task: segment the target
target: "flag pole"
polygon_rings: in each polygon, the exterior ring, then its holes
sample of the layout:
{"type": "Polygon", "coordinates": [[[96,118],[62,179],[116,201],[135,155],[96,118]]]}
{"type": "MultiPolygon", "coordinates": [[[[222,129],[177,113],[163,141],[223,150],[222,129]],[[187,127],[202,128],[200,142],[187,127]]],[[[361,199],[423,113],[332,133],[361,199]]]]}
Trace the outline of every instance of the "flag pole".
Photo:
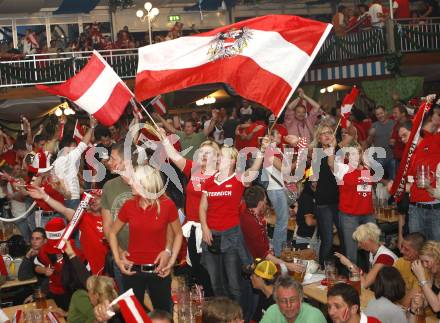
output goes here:
{"type": "MultiPolygon", "coordinates": [[[[135,103],[138,103],[142,109],[147,115],[149,119],[150,119],[153,124],[157,129],[159,131],[160,128],[159,127],[150,114],[144,106],[136,97],[129,87],[126,85],[125,85],[128,90],[129,90],[135,103]]],[[[125,84],[125,82],[123,83],[125,84]]]]}
{"type": "Polygon", "coordinates": [[[333,136],[335,136],[338,129],[340,125],[342,118],[343,117],[340,117],[335,129],[333,133],[333,136]]]}

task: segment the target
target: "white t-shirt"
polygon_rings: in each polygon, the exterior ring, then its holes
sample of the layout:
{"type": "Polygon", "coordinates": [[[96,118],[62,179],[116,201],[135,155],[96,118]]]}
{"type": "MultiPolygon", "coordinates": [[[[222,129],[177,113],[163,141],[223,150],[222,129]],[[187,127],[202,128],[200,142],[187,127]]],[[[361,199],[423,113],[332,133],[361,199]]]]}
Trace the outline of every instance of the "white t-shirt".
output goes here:
{"type": "Polygon", "coordinates": [[[283,177],[281,173],[277,168],[272,165],[264,169],[265,174],[266,172],[268,183],[267,190],[277,190],[285,188],[284,184],[283,177]],[[273,179],[276,178],[276,180],[273,179]],[[278,181],[279,183],[276,182],[278,181]],[[282,186],[279,185],[281,184],[282,186]]]}
{"type": "Polygon", "coordinates": [[[5,312],[0,309],[0,323],[3,323],[9,321],[9,319],[7,315],[6,316],[5,312]]]}
{"type": "Polygon", "coordinates": [[[88,146],[84,142],[80,142],[77,147],[72,150],[66,155],[62,155],[57,158],[54,162],[54,170],[56,175],[59,179],[63,181],[66,188],[70,193],[70,199],[80,199],[80,187],[78,175],[79,166],[80,160],[82,153],[86,150],[88,146]]]}
{"type": "Polygon", "coordinates": [[[368,12],[371,17],[371,23],[373,27],[382,27],[384,26],[384,22],[383,22],[381,17],[378,16],[378,14],[383,14],[383,10],[382,5],[376,3],[371,5],[368,12]]]}
{"type": "MultiPolygon", "coordinates": [[[[214,129],[213,136],[216,143],[222,145],[224,142],[223,134],[223,130],[218,129],[217,126],[214,129]]],[[[204,124],[204,129],[208,128],[210,124],[211,120],[206,120],[204,124]]]]}
{"type": "MultiPolygon", "coordinates": [[[[23,202],[18,201],[14,199],[10,199],[11,211],[13,217],[15,218],[21,215],[26,212],[26,204],[23,202]]],[[[13,189],[10,183],[8,183],[6,188],[8,193],[9,194],[13,194],[13,189]]]]}

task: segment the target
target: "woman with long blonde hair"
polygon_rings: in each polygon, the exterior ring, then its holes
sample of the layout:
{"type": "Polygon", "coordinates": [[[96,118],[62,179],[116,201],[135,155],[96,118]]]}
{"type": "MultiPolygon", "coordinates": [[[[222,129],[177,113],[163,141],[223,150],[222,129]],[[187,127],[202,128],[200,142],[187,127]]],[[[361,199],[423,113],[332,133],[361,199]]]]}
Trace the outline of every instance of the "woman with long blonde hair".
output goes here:
{"type": "MultiPolygon", "coordinates": [[[[338,210],[338,203],[339,199],[338,188],[334,174],[328,164],[328,156],[324,156],[320,161],[319,170],[319,176],[316,180],[317,182],[315,194],[316,210],[316,215],[318,231],[321,241],[321,245],[319,253],[319,262],[322,268],[324,265],[324,261],[332,256],[333,234],[333,224],[340,233],[340,224],[338,210]]],[[[314,132],[314,138],[310,146],[314,149],[313,153],[317,152],[316,148],[327,149],[332,148],[332,142],[335,141],[334,133],[334,129],[326,123],[321,123],[314,132]]]]}
{"type": "Polygon", "coordinates": [[[436,317],[440,319],[440,242],[431,240],[425,243],[419,253],[419,260],[414,261],[411,267],[414,274],[417,278],[422,289],[424,297],[432,309],[432,311],[436,313],[436,317]]]}
{"type": "Polygon", "coordinates": [[[133,288],[134,293],[142,305],[145,292],[147,289],[155,309],[171,312],[171,284],[170,271],[175,262],[182,243],[182,232],[176,207],[172,201],[164,194],[165,190],[160,172],[148,165],[135,167],[130,183],[134,197],[126,201],[122,207],[109,233],[109,243],[115,260],[123,275],[124,286],[127,290],[133,288]],[[128,258],[130,265],[120,259],[119,244],[117,238],[117,234],[125,224],[129,225],[128,258]],[[167,266],[158,272],[155,263],[158,256],[163,251],[169,252],[171,256],[167,266]],[[174,238],[172,246],[172,250],[166,249],[167,230],[168,226],[172,229],[174,238]]]}

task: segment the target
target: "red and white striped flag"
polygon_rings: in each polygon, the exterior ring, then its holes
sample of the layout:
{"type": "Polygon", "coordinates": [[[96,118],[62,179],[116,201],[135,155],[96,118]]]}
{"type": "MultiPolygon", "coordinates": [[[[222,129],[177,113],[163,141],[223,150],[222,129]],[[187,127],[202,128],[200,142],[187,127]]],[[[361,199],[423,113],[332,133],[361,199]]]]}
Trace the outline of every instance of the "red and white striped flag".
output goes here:
{"type": "Polygon", "coordinates": [[[299,149],[303,149],[308,147],[308,141],[307,137],[300,137],[298,142],[297,144],[297,148],[299,149]]]}
{"type": "Polygon", "coordinates": [[[64,133],[65,121],[61,121],[59,125],[59,141],[61,141],[64,135],[64,133]]]}
{"type": "Polygon", "coordinates": [[[160,115],[163,115],[167,113],[167,106],[164,101],[161,95],[159,95],[155,97],[150,103],[154,108],[156,112],[160,115]]]}
{"type": "Polygon", "coordinates": [[[201,84],[224,82],[234,89],[236,93],[250,100],[257,102],[271,110],[278,117],[311,64],[331,29],[332,25],[295,16],[281,15],[269,15],[243,21],[204,33],[176,39],[139,48],[139,62],[135,89],[136,97],[142,101],[157,95],[201,84]]]}
{"type": "Polygon", "coordinates": [[[124,319],[126,323],[150,323],[152,322],[139,302],[135,296],[132,289],[129,290],[112,301],[107,312],[111,317],[115,314],[109,309],[114,305],[119,305],[120,310],[124,319]]]}
{"type": "Polygon", "coordinates": [[[102,124],[108,126],[113,125],[120,118],[133,94],[105,60],[98,52],[94,51],[93,54],[84,68],[70,79],[61,84],[52,86],[40,85],[36,85],[37,89],[43,90],[52,94],[68,98],[81,108],[96,118],[102,124]]]}
{"type": "Polygon", "coordinates": [[[21,322],[23,317],[24,317],[23,312],[23,310],[19,309],[14,313],[14,315],[12,319],[12,323],[19,323],[21,322]]]}
{"type": "Polygon", "coordinates": [[[77,143],[81,142],[83,138],[84,134],[80,124],[79,125],[78,119],[76,119],[75,128],[74,127],[73,137],[77,143]]]}
{"type": "Polygon", "coordinates": [[[345,96],[342,103],[341,108],[341,128],[346,128],[351,112],[353,106],[359,93],[359,90],[355,87],[353,87],[350,93],[345,96]]]}
{"type": "Polygon", "coordinates": [[[50,312],[47,313],[47,318],[50,323],[60,323],[60,321],[54,313],[50,312]]]}
{"type": "Polygon", "coordinates": [[[397,172],[390,192],[394,197],[397,202],[401,200],[405,192],[406,186],[408,169],[409,169],[412,157],[420,138],[420,134],[422,126],[422,122],[425,115],[430,110],[432,105],[432,101],[435,96],[431,95],[426,98],[421,104],[416,115],[413,120],[413,123],[410,135],[404,149],[402,157],[399,168],[397,172]]]}
{"type": "Polygon", "coordinates": [[[130,101],[130,103],[132,107],[132,112],[134,117],[140,120],[144,119],[141,111],[138,107],[136,103],[133,98],[130,101]]]}

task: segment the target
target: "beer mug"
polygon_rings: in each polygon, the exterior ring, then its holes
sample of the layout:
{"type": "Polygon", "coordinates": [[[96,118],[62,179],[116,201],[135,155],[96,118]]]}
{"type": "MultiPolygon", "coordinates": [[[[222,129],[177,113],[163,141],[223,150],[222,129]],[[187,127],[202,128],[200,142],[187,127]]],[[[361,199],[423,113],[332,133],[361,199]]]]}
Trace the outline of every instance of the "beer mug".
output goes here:
{"type": "Polygon", "coordinates": [[[430,185],[430,181],[431,177],[430,169],[429,165],[421,165],[417,166],[417,172],[416,181],[417,187],[421,189],[425,189],[430,185]]]}

